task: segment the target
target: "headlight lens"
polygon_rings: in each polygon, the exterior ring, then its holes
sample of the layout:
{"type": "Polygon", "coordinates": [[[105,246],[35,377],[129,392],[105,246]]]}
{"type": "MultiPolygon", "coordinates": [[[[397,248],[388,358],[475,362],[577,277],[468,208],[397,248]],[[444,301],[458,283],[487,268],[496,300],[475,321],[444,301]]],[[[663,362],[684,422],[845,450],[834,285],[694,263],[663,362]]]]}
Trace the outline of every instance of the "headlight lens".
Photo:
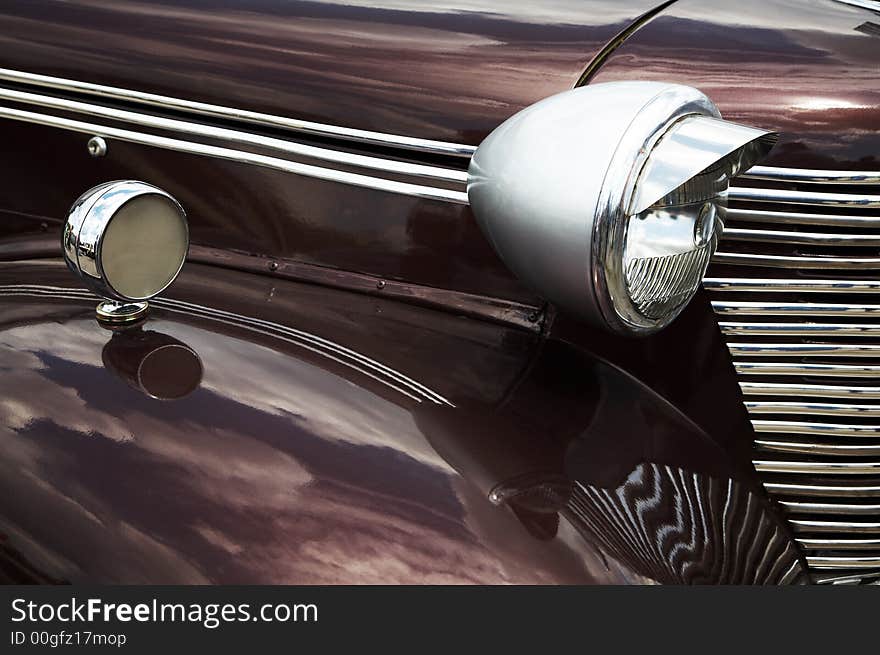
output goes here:
{"type": "Polygon", "coordinates": [[[746,152],[738,150],[711,163],[707,168],[670,190],[670,180],[682,179],[676,169],[693,156],[693,151],[702,145],[707,128],[712,129],[715,140],[719,129],[735,138],[741,127],[711,118],[688,116],[671,125],[655,144],[636,179],[628,215],[620,217],[624,225],[613,230],[606,257],[620,262],[613,267],[621,273],[609,281],[608,290],[616,317],[631,330],[641,332],[659,330],[673,320],[684,308],[697,290],[716,248],[723,229],[729,182],[741,169],[746,152]]]}
{"type": "Polygon", "coordinates": [[[715,249],[722,224],[720,217],[720,198],[671,207],[656,206],[628,219],[626,240],[623,251],[623,267],[628,302],[614,304],[621,315],[632,323],[646,328],[659,327],[668,322],[684,307],[696,291],[715,249]]]}

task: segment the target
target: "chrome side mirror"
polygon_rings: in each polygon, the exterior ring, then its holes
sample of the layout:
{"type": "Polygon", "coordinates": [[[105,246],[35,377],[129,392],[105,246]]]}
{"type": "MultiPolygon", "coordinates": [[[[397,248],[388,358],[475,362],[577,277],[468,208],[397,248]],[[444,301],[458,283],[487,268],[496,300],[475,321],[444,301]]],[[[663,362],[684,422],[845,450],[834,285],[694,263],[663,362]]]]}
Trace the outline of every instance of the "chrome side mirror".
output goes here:
{"type": "Polygon", "coordinates": [[[62,235],[62,249],[67,266],[82,279],[86,286],[104,299],[97,307],[97,318],[102,323],[121,324],[137,321],[144,316],[148,308],[148,300],[165,290],[177,277],[185,261],[189,243],[188,227],[184,210],[172,196],[158,188],[142,182],[126,180],[104,183],[91,189],[78,198],[71,208],[62,235]]]}

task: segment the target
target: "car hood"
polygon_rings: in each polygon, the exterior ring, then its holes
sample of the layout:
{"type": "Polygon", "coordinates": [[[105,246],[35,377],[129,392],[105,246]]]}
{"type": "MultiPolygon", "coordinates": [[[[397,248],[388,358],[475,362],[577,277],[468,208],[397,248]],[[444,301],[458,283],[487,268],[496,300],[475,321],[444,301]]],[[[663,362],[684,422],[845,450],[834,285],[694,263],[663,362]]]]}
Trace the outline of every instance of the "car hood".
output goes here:
{"type": "Polygon", "coordinates": [[[429,4],[413,0],[301,1],[249,0],[118,3],[111,0],[77,1],[61,4],[41,0],[0,8],[0,29],[9,36],[0,47],[4,67],[347,127],[476,145],[492,128],[523,107],[549,95],[572,87],[592,57],[616,34],[659,1],[622,2],[567,0],[541,4],[526,0],[455,0],[429,4]]]}
{"type": "Polygon", "coordinates": [[[532,332],[372,297],[190,263],[144,325],[114,334],[94,321],[94,298],[80,289],[59,260],[0,264],[0,574],[15,581],[134,583],[486,583],[776,581],[801,570],[789,537],[754,482],[705,432],[631,377],[570,345],[543,341],[532,332]],[[763,547],[736,550],[757,540],[763,547]],[[622,521],[632,511],[642,518],[622,521]]]}

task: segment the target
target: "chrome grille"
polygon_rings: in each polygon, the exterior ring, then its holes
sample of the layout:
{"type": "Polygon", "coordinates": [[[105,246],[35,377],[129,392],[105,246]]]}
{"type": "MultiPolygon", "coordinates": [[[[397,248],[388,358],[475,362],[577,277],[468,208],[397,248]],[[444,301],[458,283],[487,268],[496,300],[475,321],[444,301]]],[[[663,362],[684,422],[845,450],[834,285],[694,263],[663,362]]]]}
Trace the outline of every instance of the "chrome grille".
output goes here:
{"type": "Polygon", "coordinates": [[[862,582],[880,579],[880,245],[880,172],[824,171],[754,167],[731,188],[724,236],[704,281],[732,357],[755,433],[755,466],[767,490],[785,512],[817,582],[862,582]]]}

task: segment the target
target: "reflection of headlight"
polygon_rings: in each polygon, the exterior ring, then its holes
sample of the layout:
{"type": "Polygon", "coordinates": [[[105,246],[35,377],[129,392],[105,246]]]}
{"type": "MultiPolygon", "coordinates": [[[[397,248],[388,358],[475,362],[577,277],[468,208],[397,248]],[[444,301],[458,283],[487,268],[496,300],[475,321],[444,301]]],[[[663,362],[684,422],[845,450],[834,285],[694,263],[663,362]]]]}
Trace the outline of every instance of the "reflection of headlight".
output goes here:
{"type": "Polygon", "coordinates": [[[468,194],[475,216],[494,247],[511,270],[543,296],[585,320],[619,332],[642,334],[656,331],[674,319],[695,293],[721,234],[730,179],[762,158],[776,141],[776,134],[723,121],[713,103],[695,88],[648,82],[622,82],[590,86],[556,95],[527,108],[501,125],[477,149],[469,170],[468,194]]]}

